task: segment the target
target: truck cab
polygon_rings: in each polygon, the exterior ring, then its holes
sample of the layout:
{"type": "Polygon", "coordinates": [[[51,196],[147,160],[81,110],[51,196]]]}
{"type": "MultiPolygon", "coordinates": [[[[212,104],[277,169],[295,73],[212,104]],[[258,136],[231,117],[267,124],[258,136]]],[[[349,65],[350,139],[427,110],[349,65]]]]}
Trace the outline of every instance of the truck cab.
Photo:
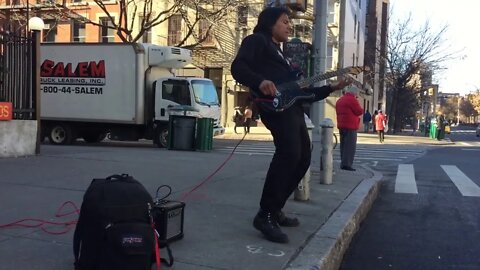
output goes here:
{"type": "Polygon", "coordinates": [[[220,123],[220,117],[221,109],[216,90],[212,81],[208,79],[191,77],[172,77],[160,79],[154,82],[154,92],[155,100],[154,119],[160,126],[160,130],[158,136],[159,143],[166,144],[167,126],[160,123],[166,123],[169,119],[171,111],[179,106],[192,108],[183,113],[186,115],[202,118],[214,118],[213,131],[214,136],[224,134],[224,129],[220,123]]]}

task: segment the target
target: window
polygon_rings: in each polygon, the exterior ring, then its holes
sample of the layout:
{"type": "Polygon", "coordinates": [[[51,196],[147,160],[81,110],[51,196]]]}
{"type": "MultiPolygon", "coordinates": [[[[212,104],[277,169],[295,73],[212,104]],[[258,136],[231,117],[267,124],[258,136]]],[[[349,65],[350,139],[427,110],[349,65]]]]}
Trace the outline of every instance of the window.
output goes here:
{"type": "Polygon", "coordinates": [[[328,45],[327,46],[326,64],[326,69],[328,70],[332,70],[333,68],[333,59],[334,49],[332,45],[330,44],[328,45]]]}
{"type": "Polygon", "coordinates": [[[210,25],[209,24],[207,20],[203,19],[202,18],[199,22],[199,38],[202,39],[206,38],[205,39],[203,42],[205,44],[212,44],[213,42],[212,29],[209,30],[211,31],[207,33],[208,30],[210,25]]]}
{"type": "Polygon", "coordinates": [[[357,23],[357,17],[355,14],[354,23],[354,30],[353,28],[354,32],[354,40],[356,37],[357,23]]]}
{"type": "MultiPolygon", "coordinates": [[[[152,33],[151,28],[150,28],[143,33],[142,38],[142,42],[145,43],[152,43],[152,33]]],[[[139,18],[139,26],[138,30],[139,32],[142,31],[143,27],[142,23],[145,18],[141,16],[139,18]]]]}
{"type": "Polygon", "coordinates": [[[86,23],[74,21],[72,27],[72,41],[81,43],[85,42],[85,24],[86,23]]]}
{"type": "Polygon", "coordinates": [[[48,42],[52,42],[52,43],[56,41],[57,31],[57,22],[54,20],[45,20],[45,24],[43,32],[43,42],[50,43],[48,42]]]}
{"type": "Polygon", "coordinates": [[[239,6],[237,10],[238,10],[238,26],[241,27],[247,27],[248,13],[248,6],[239,6]]]}
{"type": "MultiPolygon", "coordinates": [[[[99,35],[100,33],[99,41],[103,43],[105,43],[114,42],[115,40],[115,33],[114,35],[115,30],[111,28],[107,28],[113,26],[112,20],[111,20],[107,17],[101,17],[100,20],[100,24],[103,26],[100,28],[99,35]]],[[[114,17],[111,18],[114,19],[114,17]]]]}
{"type": "Polygon", "coordinates": [[[360,21],[357,25],[357,30],[356,28],[357,34],[357,44],[361,43],[360,42],[360,21]]]}
{"type": "Polygon", "coordinates": [[[182,81],[178,81],[171,80],[163,82],[162,89],[162,98],[179,104],[180,105],[191,105],[191,98],[188,85],[184,82],[182,81]]]}
{"type": "Polygon", "coordinates": [[[169,46],[176,45],[181,41],[182,36],[181,27],[182,19],[181,15],[172,15],[168,20],[168,44],[169,46]]]}

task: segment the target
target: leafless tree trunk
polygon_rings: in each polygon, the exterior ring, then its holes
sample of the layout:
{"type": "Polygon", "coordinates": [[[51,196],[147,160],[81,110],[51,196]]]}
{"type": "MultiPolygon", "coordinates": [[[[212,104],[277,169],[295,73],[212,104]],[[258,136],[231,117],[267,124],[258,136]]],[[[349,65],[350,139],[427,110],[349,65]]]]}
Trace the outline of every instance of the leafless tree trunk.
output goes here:
{"type": "MultiPolygon", "coordinates": [[[[438,71],[444,69],[445,62],[455,57],[455,54],[450,51],[443,38],[448,28],[446,25],[439,28],[439,30],[435,30],[429,25],[428,21],[418,29],[414,29],[414,24],[410,16],[402,21],[394,23],[389,22],[390,28],[387,45],[387,52],[385,58],[380,60],[386,62],[386,70],[385,82],[390,103],[388,105],[389,122],[392,132],[398,131],[402,126],[402,122],[407,116],[400,108],[400,99],[411,95],[421,93],[424,89],[424,82],[418,83],[424,73],[438,71]]],[[[415,100],[410,99],[413,106],[417,106],[415,100]]],[[[402,103],[402,108],[409,105],[402,103]]],[[[432,84],[431,80],[428,84],[432,84]]]]}

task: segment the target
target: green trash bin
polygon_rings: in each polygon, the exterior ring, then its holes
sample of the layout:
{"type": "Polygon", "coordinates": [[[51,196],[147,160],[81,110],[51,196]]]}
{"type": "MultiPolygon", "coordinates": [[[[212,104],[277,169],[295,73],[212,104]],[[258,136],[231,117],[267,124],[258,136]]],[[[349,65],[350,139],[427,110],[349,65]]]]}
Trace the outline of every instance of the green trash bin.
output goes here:
{"type": "Polygon", "coordinates": [[[197,150],[206,151],[212,150],[213,138],[213,127],[214,119],[210,118],[198,118],[197,121],[196,142],[196,148],[197,150]]]}

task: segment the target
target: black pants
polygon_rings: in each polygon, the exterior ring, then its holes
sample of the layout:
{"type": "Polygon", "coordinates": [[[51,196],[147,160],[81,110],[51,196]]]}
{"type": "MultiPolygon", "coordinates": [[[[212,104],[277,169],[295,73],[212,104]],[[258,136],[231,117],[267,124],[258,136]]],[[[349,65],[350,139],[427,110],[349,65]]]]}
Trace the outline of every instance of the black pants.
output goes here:
{"type": "Polygon", "coordinates": [[[384,130],[377,130],[379,138],[380,143],[381,142],[384,142],[384,130]]]}
{"type": "Polygon", "coordinates": [[[341,167],[352,167],[356,150],[357,136],[357,132],[356,130],[348,129],[341,129],[339,130],[340,136],[340,147],[341,163],[341,167]]]}
{"type": "Polygon", "coordinates": [[[284,111],[279,113],[261,113],[262,121],[272,134],[276,149],[267,174],[260,203],[261,209],[270,212],[277,212],[281,210],[290,196],[296,188],[310,166],[311,156],[310,140],[307,128],[305,122],[303,109],[299,106],[295,105],[284,111]]]}
{"type": "Polygon", "coordinates": [[[251,121],[253,119],[249,118],[247,118],[245,119],[244,128],[244,133],[250,133],[250,129],[251,121]]]}

